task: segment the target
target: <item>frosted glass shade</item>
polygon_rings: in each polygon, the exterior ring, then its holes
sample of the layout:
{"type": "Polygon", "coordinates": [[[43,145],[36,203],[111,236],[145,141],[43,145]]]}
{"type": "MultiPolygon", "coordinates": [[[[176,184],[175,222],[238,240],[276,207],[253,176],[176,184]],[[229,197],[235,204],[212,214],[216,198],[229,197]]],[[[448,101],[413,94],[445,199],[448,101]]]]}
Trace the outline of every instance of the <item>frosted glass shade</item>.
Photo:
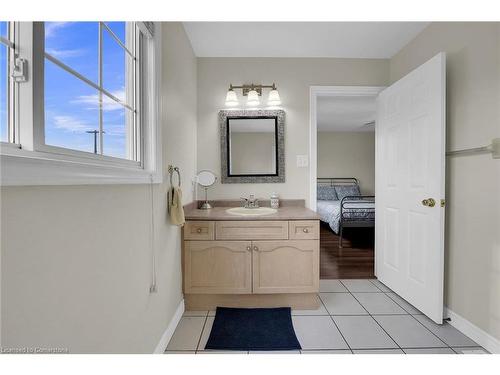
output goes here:
{"type": "Polygon", "coordinates": [[[269,92],[268,103],[268,105],[280,105],[281,103],[280,97],[279,93],[277,89],[274,89],[269,92]]]}
{"type": "Polygon", "coordinates": [[[225,103],[226,106],[234,106],[238,105],[238,99],[235,91],[231,89],[227,93],[225,103]]]}
{"type": "Polygon", "coordinates": [[[255,106],[259,105],[260,101],[258,93],[256,90],[250,90],[247,95],[247,105],[250,106],[255,106]]]}

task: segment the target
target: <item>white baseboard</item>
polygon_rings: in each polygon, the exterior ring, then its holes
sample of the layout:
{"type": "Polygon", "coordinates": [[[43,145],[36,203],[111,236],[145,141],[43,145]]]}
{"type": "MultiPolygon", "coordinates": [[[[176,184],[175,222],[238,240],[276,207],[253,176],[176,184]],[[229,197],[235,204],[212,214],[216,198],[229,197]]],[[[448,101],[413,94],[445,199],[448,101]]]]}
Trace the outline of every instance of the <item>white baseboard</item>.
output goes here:
{"type": "Polygon", "coordinates": [[[451,319],[450,324],[476,342],[491,353],[500,354],[500,341],[472,323],[466,319],[454,312],[448,308],[445,308],[446,316],[451,319]]]}
{"type": "Polygon", "coordinates": [[[156,354],[161,354],[165,351],[167,346],[175,331],[175,330],[181,319],[185,309],[184,300],[181,300],[172,319],[171,320],[163,334],[158,344],[153,353],[156,354]]]}

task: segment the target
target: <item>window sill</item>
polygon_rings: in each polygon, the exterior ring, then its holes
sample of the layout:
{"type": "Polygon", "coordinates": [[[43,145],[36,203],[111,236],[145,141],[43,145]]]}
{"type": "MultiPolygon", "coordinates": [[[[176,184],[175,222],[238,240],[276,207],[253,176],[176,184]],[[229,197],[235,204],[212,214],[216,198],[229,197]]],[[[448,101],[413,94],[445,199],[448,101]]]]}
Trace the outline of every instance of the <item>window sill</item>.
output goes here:
{"type": "Polygon", "coordinates": [[[63,158],[59,155],[42,152],[22,150],[18,148],[1,146],[0,154],[0,186],[54,185],[89,185],[112,184],[139,184],[162,183],[163,178],[160,171],[148,171],[136,165],[127,166],[119,163],[104,162],[82,158],[63,158]]]}

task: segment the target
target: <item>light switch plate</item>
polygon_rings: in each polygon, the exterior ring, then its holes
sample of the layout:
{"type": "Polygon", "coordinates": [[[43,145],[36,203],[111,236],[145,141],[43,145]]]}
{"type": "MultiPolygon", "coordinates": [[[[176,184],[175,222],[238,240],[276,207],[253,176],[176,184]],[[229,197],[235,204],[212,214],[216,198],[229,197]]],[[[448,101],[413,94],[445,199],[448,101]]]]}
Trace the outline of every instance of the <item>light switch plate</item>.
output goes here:
{"type": "Polygon", "coordinates": [[[297,167],[302,168],[308,167],[308,155],[297,155],[296,158],[296,163],[297,167]]]}

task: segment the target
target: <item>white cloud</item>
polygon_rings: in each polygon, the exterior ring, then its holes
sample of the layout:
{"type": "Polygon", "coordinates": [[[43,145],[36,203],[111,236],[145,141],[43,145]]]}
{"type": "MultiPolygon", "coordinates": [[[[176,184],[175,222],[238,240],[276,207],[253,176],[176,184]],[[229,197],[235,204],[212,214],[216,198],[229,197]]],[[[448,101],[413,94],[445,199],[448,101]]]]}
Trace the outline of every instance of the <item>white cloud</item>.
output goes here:
{"type": "Polygon", "coordinates": [[[92,130],[96,127],[91,126],[87,123],[80,120],[72,116],[61,115],[57,115],[52,117],[55,128],[70,132],[79,132],[81,133],[88,130],[92,130]]]}
{"type": "Polygon", "coordinates": [[[79,57],[85,54],[87,50],[81,49],[52,49],[48,48],[47,50],[46,48],[46,52],[55,57],[61,59],[68,58],[79,57]]]}
{"type": "Polygon", "coordinates": [[[58,30],[67,26],[69,26],[70,22],[45,22],[45,37],[48,38],[54,36],[55,32],[58,30]]]}
{"type": "MultiPolygon", "coordinates": [[[[98,94],[93,94],[91,95],[81,95],[76,99],[71,102],[74,103],[81,103],[90,105],[90,109],[99,109],[99,98],[98,94]]],[[[124,108],[121,104],[118,103],[114,100],[103,94],[103,111],[109,111],[120,110],[124,108]]],[[[112,91],[111,94],[120,100],[120,101],[125,102],[125,89],[119,89],[121,90],[112,91]]]]}

